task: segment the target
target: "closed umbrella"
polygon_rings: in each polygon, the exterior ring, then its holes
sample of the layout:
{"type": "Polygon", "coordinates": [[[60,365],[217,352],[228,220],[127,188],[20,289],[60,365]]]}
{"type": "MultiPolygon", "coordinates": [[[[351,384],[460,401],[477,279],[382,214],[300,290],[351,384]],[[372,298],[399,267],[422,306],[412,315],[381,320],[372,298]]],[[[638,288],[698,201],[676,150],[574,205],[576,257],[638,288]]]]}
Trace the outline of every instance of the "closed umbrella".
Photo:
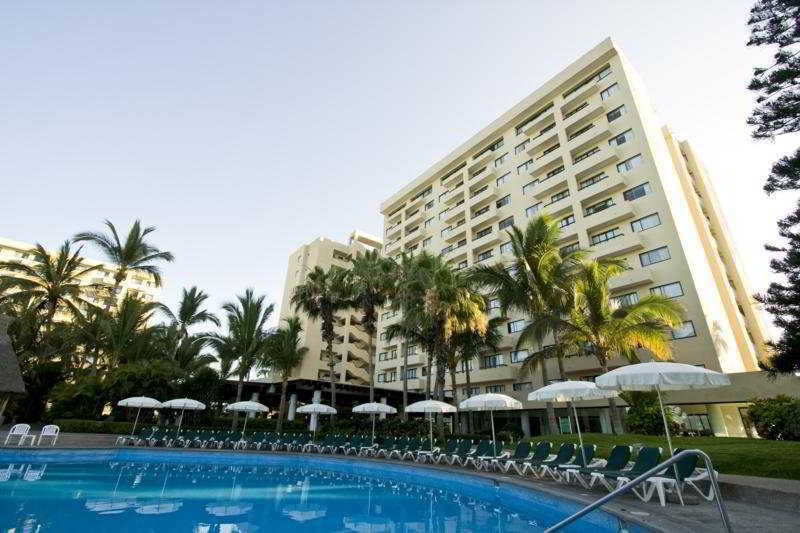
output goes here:
{"type": "Polygon", "coordinates": [[[658,397],[670,453],[674,454],[671,438],[661,395],[661,390],[681,390],[715,388],[730,385],[730,379],[724,374],[693,365],[670,362],[650,362],[624,366],[597,377],[594,382],[601,389],[645,391],[656,390],[658,397]]]}
{"type": "Polygon", "coordinates": [[[374,402],[356,405],[352,410],[354,413],[371,414],[372,416],[372,444],[374,444],[375,428],[375,414],[397,414],[397,409],[382,403],[374,402]]]}
{"type": "MultiPolygon", "coordinates": [[[[230,411],[250,413],[268,412],[269,408],[261,403],[253,401],[241,401],[230,404],[225,407],[225,411],[230,411]]],[[[243,441],[248,417],[245,416],[241,438],[243,441]]]]}
{"type": "Polygon", "coordinates": [[[509,396],[495,393],[486,393],[470,397],[459,404],[460,408],[467,410],[484,411],[489,411],[491,420],[492,438],[493,444],[496,440],[493,413],[496,410],[502,410],[521,409],[523,404],[519,401],[509,396]]]}
{"type": "Polygon", "coordinates": [[[541,388],[530,393],[527,398],[530,401],[555,402],[572,402],[573,411],[576,423],[580,445],[581,452],[584,462],[584,466],[587,466],[585,454],[577,411],[574,402],[578,400],[586,400],[605,399],[618,396],[616,391],[599,389],[594,382],[583,381],[562,381],[541,388]]]}
{"type": "Polygon", "coordinates": [[[182,423],[183,415],[185,410],[203,410],[207,407],[202,403],[196,400],[185,398],[180,398],[167,401],[162,404],[162,408],[175,409],[180,409],[181,413],[178,426],[176,433],[176,438],[179,433],[182,423]]]}
{"type": "MultiPolygon", "coordinates": [[[[313,403],[297,408],[296,413],[306,414],[329,415],[337,414],[337,410],[334,408],[325,404],[317,403],[313,403]]],[[[313,433],[313,437],[312,441],[316,441],[315,440],[317,425],[318,424],[314,424],[313,433]]]]}
{"type": "Polygon", "coordinates": [[[137,414],[130,438],[133,438],[140,413],[142,408],[150,408],[154,409],[161,408],[162,406],[161,402],[149,397],[131,397],[119,401],[116,405],[123,407],[137,408],[137,414]]]}
{"type": "MultiPolygon", "coordinates": [[[[410,404],[405,408],[405,412],[414,412],[431,414],[438,413],[442,414],[447,413],[452,413],[457,412],[456,407],[447,403],[435,400],[425,400],[410,404]]],[[[429,416],[429,427],[430,449],[433,450],[433,435],[432,427],[433,417],[429,416]]]]}

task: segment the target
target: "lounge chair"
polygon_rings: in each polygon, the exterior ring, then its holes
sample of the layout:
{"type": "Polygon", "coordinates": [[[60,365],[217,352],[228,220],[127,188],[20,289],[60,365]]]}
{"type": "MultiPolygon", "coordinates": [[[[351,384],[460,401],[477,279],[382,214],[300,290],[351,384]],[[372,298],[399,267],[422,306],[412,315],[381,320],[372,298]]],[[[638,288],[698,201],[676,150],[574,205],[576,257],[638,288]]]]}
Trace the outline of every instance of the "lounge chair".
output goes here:
{"type": "Polygon", "coordinates": [[[660,447],[642,447],[639,452],[633,466],[629,469],[617,470],[604,470],[597,472],[591,474],[590,487],[595,483],[599,483],[610,492],[622,486],[642,474],[658,465],[661,459],[661,455],[662,451],[660,447]]]}
{"type": "Polygon", "coordinates": [[[510,467],[510,464],[518,460],[525,460],[529,459],[531,447],[530,441],[520,441],[512,454],[504,457],[500,457],[492,459],[489,468],[507,472],[510,467]]]}
{"type": "Polygon", "coordinates": [[[550,475],[554,480],[559,481],[565,480],[565,471],[570,470],[585,468],[592,464],[596,452],[597,446],[593,444],[584,444],[582,454],[580,446],[576,451],[572,460],[566,464],[550,465],[543,464],[542,475],[550,475]]]}
{"type": "Polygon", "coordinates": [[[565,481],[568,482],[572,480],[576,481],[585,488],[591,488],[590,482],[592,474],[606,470],[613,471],[618,471],[624,468],[630,459],[631,455],[631,447],[627,445],[615,445],[612,449],[605,463],[594,467],[590,467],[573,469],[568,469],[564,471],[565,481]]]}
{"type": "Polygon", "coordinates": [[[540,477],[542,475],[536,470],[546,466],[562,464],[568,463],[574,454],[575,450],[575,446],[574,443],[565,442],[561,444],[558,451],[553,459],[537,460],[533,460],[525,462],[522,471],[522,476],[528,471],[536,477],[540,477]]]}
{"type": "Polygon", "coordinates": [[[485,469],[489,470],[491,466],[491,462],[496,459],[502,459],[507,458],[510,454],[504,450],[505,443],[502,441],[492,441],[487,454],[478,458],[478,459],[472,462],[476,469],[477,470],[485,469]]]}
{"type": "Polygon", "coordinates": [[[408,453],[413,458],[414,453],[415,453],[421,448],[422,444],[421,439],[417,438],[410,438],[407,443],[406,446],[401,449],[394,450],[389,454],[388,458],[396,458],[400,460],[404,458],[408,453]]]}
{"type": "Polygon", "coordinates": [[[465,458],[469,453],[472,448],[472,441],[469,439],[465,439],[459,442],[458,446],[454,452],[448,456],[444,455],[437,457],[435,462],[439,465],[443,461],[450,465],[452,465],[458,460],[463,457],[465,458]]]}
{"type": "Polygon", "coordinates": [[[478,443],[475,450],[462,456],[454,456],[454,460],[450,464],[458,463],[461,466],[468,466],[470,463],[475,464],[480,457],[484,457],[490,454],[492,443],[492,441],[487,440],[483,440],[478,443]]]}
{"type": "Polygon", "coordinates": [[[388,458],[390,454],[396,450],[403,450],[407,445],[410,437],[401,437],[396,439],[392,445],[388,448],[381,447],[376,453],[374,457],[379,457],[382,455],[386,458],[388,458]]]}
{"type": "Polygon", "coordinates": [[[35,441],[35,435],[30,434],[30,424],[15,424],[10,430],[5,439],[4,446],[8,444],[9,440],[13,437],[17,437],[18,439],[17,446],[21,446],[25,441],[26,439],[30,439],[32,445],[35,441]]]}
{"type": "MultiPolygon", "coordinates": [[[[707,501],[713,501],[715,496],[713,488],[710,484],[707,493],[698,486],[697,482],[709,479],[711,474],[705,469],[698,469],[699,456],[695,455],[690,455],[681,459],[658,474],[647,479],[644,490],[639,491],[634,487],[633,492],[641,499],[646,502],[650,500],[654,493],[658,494],[660,505],[665,506],[667,493],[676,493],[679,500],[683,506],[683,493],[686,486],[690,487],[707,501]]],[[[684,449],[676,449],[675,454],[680,453],[684,449]]],[[[714,476],[718,474],[713,471],[714,476]]]]}
{"type": "MultiPolygon", "coordinates": [[[[432,450],[427,450],[423,448],[417,455],[415,458],[415,462],[426,462],[430,460],[432,463],[437,461],[438,458],[443,456],[446,457],[453,454],[458,446],[459,443],[459,439],[452,439],[446,442],[444,450],[436,447],[432,450]]],[[[428,439],[426,446],[430,447],[430,442],[428,439]]]]}
{"type": "Polygon", "coordinates": [[[417,461],[420,454],[427,453],[431,452],[431,441],[427,438],[419,438],[420,445],[417,449],[412,452],[406,452],[401,459],[406,460],[410,459],[415,461],[417,461]]]}
{"type": "Polygon", "coordinates": [[[307,443],[303,448],[303,452],[313,452],[320,453],[323,448],[330,445],[334,443],[335,435],[326,435],[319,443],[311,442],[307,443]]]}

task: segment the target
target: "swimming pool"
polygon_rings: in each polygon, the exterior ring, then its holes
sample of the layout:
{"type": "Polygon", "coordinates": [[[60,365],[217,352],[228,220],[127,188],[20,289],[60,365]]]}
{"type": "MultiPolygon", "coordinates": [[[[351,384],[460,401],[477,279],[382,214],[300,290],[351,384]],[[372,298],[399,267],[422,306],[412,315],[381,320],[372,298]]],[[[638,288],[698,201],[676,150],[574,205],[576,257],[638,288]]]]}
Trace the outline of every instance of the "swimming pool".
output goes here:
{"type": "MultiPolygon", "coordinates": [[[[252,532],[261,531],[368,532],[373,533],[526,532],[539,531],[580,508],[580,504],[511,484],[473,475],[409,465],[311,455],[271,454],[116,449],[112,450],[0,450],[0,531],[84,531],[121,533],[131,531],[252,532]]],[[[599,510],[575,523],[567,531],[614,532],[618,531],[641,532],[646,530],[599,510]]]]}

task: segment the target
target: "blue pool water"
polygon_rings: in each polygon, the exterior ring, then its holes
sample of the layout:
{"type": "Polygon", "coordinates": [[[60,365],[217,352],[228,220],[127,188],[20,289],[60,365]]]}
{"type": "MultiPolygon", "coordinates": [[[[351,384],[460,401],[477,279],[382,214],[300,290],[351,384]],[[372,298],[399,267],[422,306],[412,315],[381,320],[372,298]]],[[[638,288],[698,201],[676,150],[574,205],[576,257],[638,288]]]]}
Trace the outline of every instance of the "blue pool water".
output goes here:
{"type": "MultiPolygon", "coordinates": [[[[178,452],[124,449],[75,451],[0,451],[0,531],[180,532],[209,533],[313,531],[381,533],[538,532],[578,509],[580,505],[534,491],[458,472],[444,472],[401,464],[385,464],[353,459],[272,454],[238,454],[219,452],[178,452]]],[[[590,532],[645,531],[605,512],[595,512],[570,527],[568,531],[590,532]]]]}

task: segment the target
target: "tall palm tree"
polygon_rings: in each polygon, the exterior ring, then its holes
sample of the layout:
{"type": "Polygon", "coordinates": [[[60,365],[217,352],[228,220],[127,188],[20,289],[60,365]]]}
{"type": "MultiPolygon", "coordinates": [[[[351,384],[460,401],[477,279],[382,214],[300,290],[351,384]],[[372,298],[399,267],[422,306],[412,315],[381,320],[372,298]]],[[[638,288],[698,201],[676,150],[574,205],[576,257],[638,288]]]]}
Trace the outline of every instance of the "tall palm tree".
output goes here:
{"type": "MultiPolygon", "coordinates": [[[[542,348],[547,334],[558,335],[557,329],[540,330],[533,327],[534,321],[543,314],[557,314],[563,312],[570,299],[570,289],[576,266],[585,253],[578,250],[561,254],[558,246],[561,230],[557,223],[548,216],[544,215],[530,221],[524,231],[514,225],[508,232],[512,246],[513,259],[510,267],[500,262],[475,268],[472,274],[474,280],[489,290],[491,296],[499,299],[503,315],[514,313],[523,315],[529,322],[519,335],[515,350],[528,346],[530,354],[520,370],[526,372],[540,368],[543,386],[549,382],[547,361],[553,352],[542,348]]],[[[549,401],[546,406],[549,431],[554,434],[557,430],[554,406],[549,401]]],[[[559,355],[559,370],[564,368],[559,355]]]]}
{"type": "Polygon", "coordinates": [[[105,309],[108,313],[115,300],[119,295],[120,285],[129,272],[141,272],[151,276],[156,286],[161,286],[161,270],[157,263],[162,261],[171,262],[174,258],[172,253],[160,250],[145,238],[157,229],[153,226],[142,228],[139,220],[135,221],[123,242],[120,238],[116,228],[112,222],[105,219],[104,223],[110,233],[88,232],[80,232],[72,238],[76,242],[89,242],[97,246],[109,262],[116,266],[113,289],[106,303],[105,309]]]}
{"type": "Polygon", "coordinates": [[[286,326],[276,331],[272,336],[268,344],[265,354],[264,366],[280,373],[282,383],[277,425],[277,431],[281,433],[285,409],[288,380],[292,370],[301,364],[303,359],[308,352],[308,348],[300,346],[301,341],[300,337],[303,328],[299,317],[293,316],[286,319],[286,326]]]}
{"type": "Polygon", "coordinates": [[[146,302],[127,293],[116,310],[105,316],[101,322],[102,326],[102,335],[103,351],[108,366],[119,366],[138,361],[149,361],[169,358],[159,348],[157,342],[158,333],[155,327],[149,325],[159,305],[154,302],[146,302]]]}
{"type": "Polygon", "coordinates": [[[84,288],[81,284],[81,279],[87,274],[98,269],[100,265],[86,267],[80,254],[82,248],[72,251],[70,242],[66,241],[53,257],[39,243],[32,251],[34,265],[29,265],[20,261],[10,261],[0,262],[0,269],[11,273],[0,277],[5,289],[0,298],[0,302],[11,301],[34,300],[37,308],[44,313],[45,318],[42,324],[49,330],[52,326],[56,312],[62,310],[76,317],[81,315],[81,306],[89,307],[93,305],[82,296],[84,288]]]}
{"type": "Polygon", "coordinates": [[[217,316],[213,313],[203,308],[203,303],[210,297],[205,292],[194,286],[189,289],[183,288],[177,312],[173,313],[166,305],[160,304],[159,308],[167,317],[178,330],[182,340],[189,336],[188,331],[190,327],[203,324],[208,322],[220,327],[220,322],[217,316]]]}
{"type": "Polygon", "coordinates": [[[375,351],[374,340],[378,318],[378,309],[387,302],[392,290],[393,282],[392,274],[394,269],[391,261],[381,257],[377,250],[371,250],[362,254],[358,254],[351,259],[352,267],[348,272],[350,295],[353,306],[362,312],[362,324],[368,336],[368,347],[370,386],[369,401],[374,402],[374,369],[375,351]]]}
{"type": "MultiPolygon", "coordinates": [[[[236,373],[238,381],[236,398],[237,402],[241,400],[244,380],[263,360],[270,333],[265,326],[274,310],[274,304],[265,304],[266,295],[255,296],[253,289],[248,288],[243,295],[238,295],[235,301],[225,303],[222,307],[226,314],[227,324],[227,331],[224,335],[218,334],[210,335],[210,345],[216,349],[218,354],[236,354],[236,373]]],[[[234,413],[231,429],[235,429],[238,422],[238,413],[234,413]]]]}
{"type": "Polygon", "coordinates": [[[326,271],[318,266],[309,272],[304,282],[296,287],[291,297],[291,302],[296,312],[301,311],[314,320],[319,320],[322,340],[326,343],[326,351],[330,376],[331,398],[332,407],[336,407],[336,400],[335,355],[333,349],[333,342],[336,337],[334,329],[334,320],[336,313],[350,308],[351,304],[348,297],[347,276],[345,269],[333,266],[326,271]]]}
{"type": "MultiPolygon", "coordinates": [[[[393,259],[387,258],[387,261],[390,263],[394,282],[388,291],[392,309],[396,310],[404,311],[409,308],[410,304],[414,297],[413,293],[407,289],[411,287],[410,282],[413,278],[415,274],[416,263],[412,255],[403,252],[398,263],[393,259]]],[[[403,420],[407,420],[407,413],[404,411],[408,404],[408,376],[405,370],[408,366],[408,353],[407,349],[403,349],[403,371],[401,376],[403,385],[403,411],[401,415],[403,420]]],[[[387,338],[391,339],[395,336],[402,336],[397,326],[387,328],[387,338]]]]}
{"type": "MultiPolygon", "coordinates": [[[[578,350],[580,355],[595,357],[603,373],[607,372],[609,360],[617,354],[630,362],[638,362],[637,349],[645,350],[654,359],[671,359],[670,331],[682,323],[682,307],[675,301],[659,295],[649,295],[628,306],[620,307],[610,298],[608,282],[612,278],[629,269],[623,260],[598,261],[592,260],[578,265],[574,288],[574,305],[566,315],[559,312],[541,313],[531,326],[536,336],[545,331],[560,331],[560,343],[578,350]]],[[[611,398],[609,402],[615,431],[623,431],[622,422],[615,400],[611,398]]]]}

